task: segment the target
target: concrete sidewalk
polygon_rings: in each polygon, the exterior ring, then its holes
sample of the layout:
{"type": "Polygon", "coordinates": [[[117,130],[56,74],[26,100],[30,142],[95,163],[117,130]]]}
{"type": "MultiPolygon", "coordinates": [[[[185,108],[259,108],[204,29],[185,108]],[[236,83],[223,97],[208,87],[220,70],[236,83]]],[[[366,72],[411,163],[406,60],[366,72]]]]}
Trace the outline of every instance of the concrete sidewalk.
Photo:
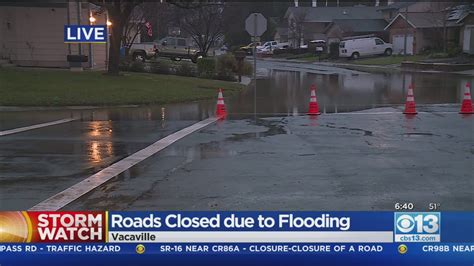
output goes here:
{"type": "Polygon", "coordinates": [[[251,120],[224,121],[181,140],[128,173],[66,207],[66,209],[153,210],[394,210],[394,203],[413,202],[416,210],[427,210],[429,203],[441,203],[441,210],[471,210],[474,202],[473,184],[474,116],[462,116],[457,113],[459,106],[442,105],[419,108],[420,114],[409,119],[401,113],[401,108],[380,108],[360,112],[322,115],[314,119],[306,116],[259,119],[256,124],[251,120]]]}

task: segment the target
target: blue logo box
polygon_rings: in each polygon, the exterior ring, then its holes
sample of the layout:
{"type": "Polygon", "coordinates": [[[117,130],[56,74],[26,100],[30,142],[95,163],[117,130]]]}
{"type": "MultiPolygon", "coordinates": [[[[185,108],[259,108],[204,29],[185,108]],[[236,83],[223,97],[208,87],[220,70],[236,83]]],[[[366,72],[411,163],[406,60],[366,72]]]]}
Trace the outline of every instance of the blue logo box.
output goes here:
{"type": "Polygon", "coordinates": [[[64,42],[67,43],[106,43],[107,39],[107,25],[64,25],[64,42]]]}
{"type": "Polygon", "coordinates": [[[394,219],[394,226],[395,242],[440,242],[441,218],[441,214],[438,212],[396,212],[394,219]]]}

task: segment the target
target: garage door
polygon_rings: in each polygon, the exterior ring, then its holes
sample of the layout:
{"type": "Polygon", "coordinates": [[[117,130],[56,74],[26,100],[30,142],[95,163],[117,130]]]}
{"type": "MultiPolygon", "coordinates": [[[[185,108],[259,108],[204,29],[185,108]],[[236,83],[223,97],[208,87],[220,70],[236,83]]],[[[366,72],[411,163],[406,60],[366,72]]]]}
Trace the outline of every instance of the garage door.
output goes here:
{"type": "MultiPolygon", "coordinates": [[[[393,38],[393,45],[394,51],[393,49],[394,54],[404,54],[405,35],[394,35],[393,38]]],[[[413,54],[413,35],[407,35],[407,54],[413,54]]]]}
{"type": "Polygon", "coordinates": [[[464,28],[463,45],[463,52],[471,54],[474,54],[474,27],[470,26],[466,26],[465,30],[464,28]]]}

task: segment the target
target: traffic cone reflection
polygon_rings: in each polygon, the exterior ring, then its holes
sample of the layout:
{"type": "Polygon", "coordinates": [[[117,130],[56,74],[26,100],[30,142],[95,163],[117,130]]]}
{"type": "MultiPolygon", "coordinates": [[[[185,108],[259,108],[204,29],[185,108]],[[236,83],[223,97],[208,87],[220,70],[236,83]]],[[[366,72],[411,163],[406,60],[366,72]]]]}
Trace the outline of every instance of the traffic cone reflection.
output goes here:
{"type": "Polygon", "coordinates": [[[309,107],[308,115],[320,115],[319,108],[317,101],[316,94],[316,87],[313,83],[313,85],[311,85],[311,93],[309,107]]]}
{"type": "Polygon", "coordinates": [[[470,83],[468,82],[465,87],[464,93],[460,114],[474,114],[473,107],[470,91],[470,83]]]}
{"type": "Polygon", "coordinates": [[[220,118],[225,118],[227,115],[227,113],[225,105],[223,96],[222,89],[219,89],[218,98],[216,108],[216,116],[220,118]]]}
{"type": "Polygon", "coordinates": [[[413,90],[413,86],[411,83],[408,90],[405,106],[405,109],[403,113],[406,114],[414,115],[417,114],[415,102],[413,90]]]}

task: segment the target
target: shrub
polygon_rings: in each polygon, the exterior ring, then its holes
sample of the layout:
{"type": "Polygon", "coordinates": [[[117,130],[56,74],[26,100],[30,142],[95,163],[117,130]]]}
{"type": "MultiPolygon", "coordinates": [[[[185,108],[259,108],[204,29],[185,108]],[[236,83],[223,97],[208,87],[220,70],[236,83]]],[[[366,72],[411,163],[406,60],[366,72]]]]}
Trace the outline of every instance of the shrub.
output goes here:
{"type": "Polygon", "coordinates": [[[133,72],[145,72],[145,66],[143,62],[135,61],[131,63],[130,68],[129,70],[133,72]]]}
{"type": "Polygon", "coordinates": [[[447,50],[447,54],[451,57],[457,56],[458,55],[462,53],[462,48],[458,45],[454,43],[450,42],[448,45],[447,50]]]}
{"type": "Polygon", "coordinates": [[[235,81],[235,74],[238,70],[237,61],[233,55],[231,54],[225,54],[218,57],[217,58],[217,79],[231,81],[235,81]]]}
{"type": "Polygon", "coordinates": [[[253,64],[247,61],[245,61],[243,62],[242,73],[240,74],[245,75],[252,75],[253,73],[253,64]]]}
{"type": "Polygon", "coordinates": [[[152,73],[159,74],[170,74],[171,72],[171,67],[169,61],[156,61],[151,63],[150,70],[152,73]]]}
{"type": "Polygon", "coordinates": [[[119,68],[120,71],[129,71],[130,69],[130,65],[132,61],[131,57],[120,57],[119,68]]]}
{"type": "Polygon", "coordinates": [[[196,74],[195,67],[189,63],[187,62],[183,62],[177,66],[176,70],[176,74],[181,76],[185,76],[192,77],[196,76],[196,74]]]}
{"type": "Polygon", "coordinates": [[[237,61],[234,55],[233,55],[229,53],[227,54],[221,55],[217,57],[217,71],[219,72],[220,70],[231,71],[235,72],[237,69],[237,61]]]}
{"type": "Polygon", "coordinates": [[[212,78],[215,76],[216,70],[216,63],[214,59],[215,58],[199,58],[197,62],[197,68],[198,76],[204,78],[212,78]]]}

